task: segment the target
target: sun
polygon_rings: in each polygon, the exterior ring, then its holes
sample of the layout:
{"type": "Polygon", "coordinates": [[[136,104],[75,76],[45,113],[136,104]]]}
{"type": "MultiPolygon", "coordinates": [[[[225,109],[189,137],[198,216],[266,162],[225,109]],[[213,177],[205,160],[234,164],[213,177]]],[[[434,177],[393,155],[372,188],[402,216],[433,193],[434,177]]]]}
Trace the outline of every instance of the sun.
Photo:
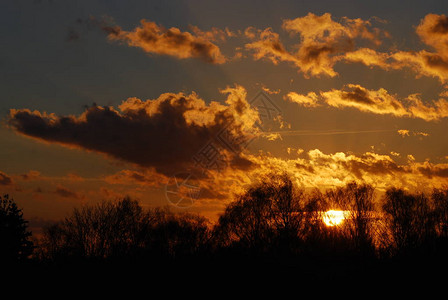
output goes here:
{"type": "Polygon", "coordinates": [[[325,224],[326,225],[331,227],[340,225],[345,219],[346,213],[345,211],[337,210],[327,210],[323,215],[323,221],[325,224]]]}

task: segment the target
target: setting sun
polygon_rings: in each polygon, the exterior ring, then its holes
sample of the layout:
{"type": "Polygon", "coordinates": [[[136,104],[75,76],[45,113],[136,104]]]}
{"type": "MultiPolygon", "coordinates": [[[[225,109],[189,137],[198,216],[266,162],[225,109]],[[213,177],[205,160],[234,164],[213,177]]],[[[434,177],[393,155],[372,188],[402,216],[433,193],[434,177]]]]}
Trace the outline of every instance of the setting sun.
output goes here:
{"type": "Polygon", "coordinates": [[[336,210],[329,210],[324,213],[323,218],[324,223],[328,226],[336,226],[342,224],[342,223],[346,218],[347,213],[346,211],[336,210]]]}

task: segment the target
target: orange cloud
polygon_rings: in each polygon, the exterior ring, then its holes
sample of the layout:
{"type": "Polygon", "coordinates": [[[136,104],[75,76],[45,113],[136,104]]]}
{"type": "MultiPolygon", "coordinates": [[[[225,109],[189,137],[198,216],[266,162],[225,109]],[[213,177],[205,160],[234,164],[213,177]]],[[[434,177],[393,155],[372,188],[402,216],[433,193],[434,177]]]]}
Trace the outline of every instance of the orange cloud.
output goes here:
{"type": "Polygon", "coordinates": [[[413,94],[404,99],[400,99],[395,95],[390,94],[387,90],[381,88],[377,90],[370,90],[359,85],[355,84],[347,84],[341,89],[333,89],[329,91],[321,91],[319,96],[315,93],[311,92],[306,95],[291,92],[287,94],[286,99],[290,101],[306,107],[318,106],[320,102],[324,102],[328,105],[337,108],[352,107],[364,112],[368,112],[378,114],[389,114],[398,117],[406,117],[419,118],[428,121],[436,121],[448,117],[448,101],[442,98],[436,101],[432,101],[432,105],[426,104],[419,98],[418,94],[413,94]]]}
{"type": "Polygon", "coordinates": [[[123,42],[133,47],[137,47],[149,53],[172,56],[179,59],[194,58],[200,58],[210,63],[219,64],[225,63],[226,59],[220,50],[218,46],[209,41],[224,37],[226,33],[214,28],[211,32],[206,32],[200,31],[197,27],[193,27],[194,35],[188,32],[183,32],[174,27],[167,29],[153,22],[142,19],[139,26],[132,31],[125,31],[120,27],[101,24],[101,27],[108,35],[109,40],[123,42]]]}
{"type": "Polygon", "coordinates": [[[260,59],[265,58],[269,60],[273,63],[277,65],[281,61],[291,62],[300,68],[300,60],[295,56],[287,51],[281,42],[277,33],[273,32],[271,28],[267,28],[263,31],[259,30],[253,31],[253,30],[248,30],[247,28],[245,32],[246,32],[246,36],[252,39],[258,39],[251,43],[245,45],[246,49],[252,50],[254,51],[253,55],[256,60],[260,59]]]}
{"type": "Polygon", "coordinates": [[[434,49],[436,52],[430,52],[426,50],[416,51],[396,51],[389,53],[381,53],[369,48],[364,48],[351,52],[346,53],[341,59],[351,62],[357,62],[362,63],[367,66],[374,66],[382,68],[386,70],[393,69],[398,69],[409,68],[417,74],[417,77],[423,76],[434,77],[438,78],[444,84],[448,78],[448,29],[447,31],[448,18],[444,15],[428,14],[423,18],[421,22],[416,28],[416,33],[424,43],[434,49]]]}
{"type": "Polygon", "coordinates": [[[409,136],[410,131],[405,129],[402,129],[397,131],[399,135],[403,136],[401,137],[409,136]]]}
{"type": "Polygon", "coordinates": [[[392,60],[393,57],[388,53],[382,53],[370,48],[361,48],[354,51],[348,52],[343,55],[338,59],[350,62],[357,63],[361,63],[369,67],[379,67],[386,70],[394,69],[398,69],[402,68],[402,64],[392,60]]]}
{"type": "Polygon", "coordinates": [[[199,27],[192,25],[190,27],[195,36],[202,39],[212,42],[224,42],[230,37],[234,37],[236,34],[228,29],[227,26],[224,30],[214,27],[213,27],[208,31],[204,31],[199,28],[199,27]]]}
{"type": "Polygon", "coordinates": [[[290,101],[291,102],[296,103],[302,106],[307,107],[316,107],[320,105],[318,102],[319,99],[317,94],[313,92],[309,92],[308,94],[304,95],[293,92],[289,92],[285,97],[285,99],[290,101]]]}
{"type": "Polygon", "coordinates": [[[371,152],[357,154],[340,152],[332,153],[325,153],[318,149],[314,149],[307,152],[298,151],[294,159],[291,150],[288,158],[277,157],[267,153],[250,154],[246,153],[244,157],[252,162],[253,167],[249,170],[233,169],[227,169],[220,173],[215,173],[210,177],[200,181],[200,188],[211,192],[199,199],[197,205],[205,206],[214,203],[226,204],[237,194],[257,183],[260,179],[273,173],[281,174],[286,172],[298,186],[307,189],[326,189],[344,185],[353,181],[371,184],[381,192],[391,187],[401,187],[407,190],[420,191],[430,191],[433,187],[440,188],[448,183],[448,164],[434,164],[427,162],[417,162],[413,159],[409,159],[407,163],[399,164],[393,158],[401,155],[392,151],[390,155],[371,152]]]}
{"type": "Polygon", "coordinates": [[[298,45],[298,51],[294,53],[287,51],[279,39],[279,35],[268,28],[262,31],[249,28],[245,31],[246,36],[256,41],[246,44],[246,48],[254,51],[254,58],[257,59],[265,58],[271,60],[275,65],[280,61],[291,62],[302,72],[307,76],[315,76],[326,75],[332,77],[336,76],[337,72],[333,68],[335,63],[346,53],[354,51],[357,38],[369,41],[378,46],[381,42],[379,38],[381,32],[376,28],[370,29],[371,25],[369,21],[365,21],[361,19],[351,19],[344,17],[341,22],[332,21],[331,14],[326,13],[321,16],[310,13],[306,16],[290,20],[283,21],[283,29],[291,33],[300,34],[301,39],[298,45]]]}
{"type": "Polygon", "coordinates": [[[410,159],[407,164],[400,165],[389,155],[378,154],[373,152],[368,152],[358,155],[339,152],[328,154],[324,153],[318,149],[314,149],[295,159],[285,159],[265,154],[250,157],[258,167],[252,170],[252,178],[258,178],[271,172],[281,173],[286,172],[293,178],[298,185],[307,188],[325,188],[345,185],[351,181],[365,182],[373,185],[382,190],[394,186],[412,190],[425,190],[443,186],[448,183],[448,164],[434,164],[427,162],[420,163],[410,159]]]}
{"type": "Polygon", "coordinates": [[[267,93],[270,94],[278,94],[282,91],[280,89],[276,90],[272,90],[267,87],[263,86],[262,85],[262,90],[267,93]]]}
{"type": "Polygon", "coordinates": [[[425,76],[438,78],[444,84],[448,79],[448,17],[444,15],[427,14],[416,28],[416,33],[424,44],[432,48],[432,52],[427,50],[413,51],[399,51],[379,52],[373,48],[364,46],[360,48],[356,48],[357,40],[368,40],[374,47],[381,44],[381,39],[389,37],[388,33],[377,28],[372,28],[371,22],[360,19],[350,19],[345,17],[339,22],[334,21],[328,12],[320,16],[310,13],[306,16],[283,21],[283,29],[293,34],[300,34],[300,43],[294,46],[298,51],[288,51],[280,40],[279,35],[270,28],[263,30],[258,30],[252,27],[247,28],[244,32],[246,37],[254,41],[245,45],[247,49],[253,51],[253,57],[257,60],[265,58],[276,64],[280,62],[290,62],[307,77],[323,75],[333,77],[338,75],[333,66],[338,62],[360,63],[370,67],[377,67],[387,70],[399,70],[408,68],[415,72],[417,77],[425,76]]]}
{"type": "Polygon", "coordinates": [[[432,101],[432,105],[428,105],[424,104],[417,94],[413,94],[415,95],[410,95],[407,99],[410,103],[408,110],[413,116],[417,118],[421,118],[427,121],[436,121],[446,117],[448,117],[448,100],[441,98],[435,101],[432,101]]]}
{"type": "Polygon", "coordinates": [[[448,58],[438,53],[432,53],[424,50],[417,52],[411,52],[401,51],[391,54],[391,57],[400,64],[401,67],[408,67],[412,69],[417,75],[417,77],[425,76],[438,78],[444,84],[448,78],[448,58]]]}
{"type": "Polygon", "coordinates": [[[448,55],[448,17],[443,14],[442,15],[432,14],[427,14],[416,29],[416,32],[419,36],[423,42],[432,47],[445,56],[448,55]]]}
{"type": "MultiPolygon", "coordinates": [[[[403,137],[410,136],[410,131],[405,129],[402,129],[397,131],[397,133],[403,137]]],[[[413,132],[411,133],[415,136],[425,137],[429,136],[429,134],[424,132],[413,132]]]]}
{"type": "Polygon", "coordinates": [[[390,114],[401,117],[409,115],[408,113],[402,104],[393,96],[388,93],[385,89],[373,90],[369,90],[359,85],[351,84],[347,84],[343,90],[339,90],[333,89],[327,92],[321,92],[321,95],[328,105],[335,107],[353,107],[358,109],[361,111],[370,112],[378,114],[390,114]]]}

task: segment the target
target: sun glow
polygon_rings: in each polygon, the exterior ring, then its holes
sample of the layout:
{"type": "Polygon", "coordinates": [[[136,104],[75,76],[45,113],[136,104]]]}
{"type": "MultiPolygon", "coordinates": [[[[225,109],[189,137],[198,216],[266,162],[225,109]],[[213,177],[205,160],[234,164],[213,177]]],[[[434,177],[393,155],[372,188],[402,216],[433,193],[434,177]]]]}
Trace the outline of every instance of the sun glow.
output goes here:
{"type": "Polygon", "coordinates": [[[327,210],[323,215],[323,222],[328,226],[336,226],[342,224],[342,223],[346,218],[347,213],[346,211],[336,210],[327,210]]]}

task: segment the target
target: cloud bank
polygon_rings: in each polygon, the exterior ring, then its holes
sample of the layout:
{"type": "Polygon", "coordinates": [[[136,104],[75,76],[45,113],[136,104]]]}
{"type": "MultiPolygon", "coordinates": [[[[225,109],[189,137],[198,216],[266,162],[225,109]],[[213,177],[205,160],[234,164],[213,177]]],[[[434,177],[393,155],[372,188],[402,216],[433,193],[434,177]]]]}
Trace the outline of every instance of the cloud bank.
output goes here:
{"type": "MultiPolygon", "coordinates": [[[[217,137],[226,129],[225,136],[229,142],[256,135],[258,131],[256,124],[259,120],[258,112],[251,107],[246,99],[246,91],[240,86],[221,90],[227,97],[225,103],[212,102],[208,105],[194,93],[189,95],[168,93],[163,94],[157,99],[143,101],[137,98],[128,98],[118,108],[95,106],[89,107],[79,116],[62,116],[24,109],[10,111],[9,124],[16,132],[42,141],[61,144],[70,147],[76,147],[97,152],[144,167],[154,167],[157,172],[170,175],[176,171],[191,168],[193,163],[192,159],[202,147],[217,137]]],[[[239,155],[243,148],[243,144],[233,143],[231,149],[218,149],[230,165],[246,166],[248,162],[239,155]]]]}

